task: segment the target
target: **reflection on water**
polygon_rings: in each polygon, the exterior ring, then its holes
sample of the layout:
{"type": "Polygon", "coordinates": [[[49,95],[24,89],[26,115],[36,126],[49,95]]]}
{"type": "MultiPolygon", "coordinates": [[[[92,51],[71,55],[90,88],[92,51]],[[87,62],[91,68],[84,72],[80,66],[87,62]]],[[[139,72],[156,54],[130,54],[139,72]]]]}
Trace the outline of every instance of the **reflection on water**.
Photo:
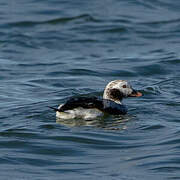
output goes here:
{"type": "Polygon", "coordinates": [[[126,123],[132,119],[133,117],[129,115],[124,115],[126,116],[106,116],[99,118],[89,120],[81,119],[72,119],[66,120],[58,118],[56,118],[56,123],[70,127],[87,126],[91,126],[99,128],[100,128],[113,130],[118,129],[116,130],[125,129],[127,128],[126,123]]]}

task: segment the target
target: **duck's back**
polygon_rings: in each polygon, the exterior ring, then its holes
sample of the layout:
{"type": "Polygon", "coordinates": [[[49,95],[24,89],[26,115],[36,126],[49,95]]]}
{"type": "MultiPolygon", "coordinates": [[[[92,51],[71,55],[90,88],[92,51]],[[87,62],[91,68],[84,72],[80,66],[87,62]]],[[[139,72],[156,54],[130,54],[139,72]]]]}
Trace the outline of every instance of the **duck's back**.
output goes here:
{"type": "Polygon", "coordinates": [[[103,103],[102,99],[100,99],[96,97],[77,97],[69,99],[65,104],[64,104],[60,107],[60,111],[64,111],[63,112],[65,111],[74,109],[79,107],[87,109],[91,109],[96,108],[100,110],[103,110],[103,103]]]}

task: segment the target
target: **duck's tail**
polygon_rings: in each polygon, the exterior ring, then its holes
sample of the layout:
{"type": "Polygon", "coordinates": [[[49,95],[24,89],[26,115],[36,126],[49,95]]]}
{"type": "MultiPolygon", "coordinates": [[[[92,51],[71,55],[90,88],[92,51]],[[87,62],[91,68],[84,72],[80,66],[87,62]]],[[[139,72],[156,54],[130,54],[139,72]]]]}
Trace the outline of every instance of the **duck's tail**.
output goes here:
{"type": "Polygon", "coordinates": [[[57,112],[61,112],[60,109],[49,106],[47,107],[51,109],[52,109],[56,112],[59,111],[57,112]]]}

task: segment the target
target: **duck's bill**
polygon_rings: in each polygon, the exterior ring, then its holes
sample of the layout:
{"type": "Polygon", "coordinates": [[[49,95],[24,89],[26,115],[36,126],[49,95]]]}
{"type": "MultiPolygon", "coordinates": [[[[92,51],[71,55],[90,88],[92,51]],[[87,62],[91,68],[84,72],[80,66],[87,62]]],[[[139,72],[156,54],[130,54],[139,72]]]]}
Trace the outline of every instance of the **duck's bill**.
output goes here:
{"type": "Polygon", "coordinates": [[[141,97],[143,94],[141,92],[134,90],[133,91],[129,96],[130,97],[141,97]]]}

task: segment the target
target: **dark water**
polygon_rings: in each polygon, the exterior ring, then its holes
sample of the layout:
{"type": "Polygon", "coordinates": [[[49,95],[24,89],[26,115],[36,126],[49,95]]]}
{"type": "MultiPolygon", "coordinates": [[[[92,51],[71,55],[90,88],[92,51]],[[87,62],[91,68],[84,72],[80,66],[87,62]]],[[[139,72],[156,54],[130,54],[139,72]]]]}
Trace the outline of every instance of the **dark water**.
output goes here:
{"type": "Polygon", "coordinates": [[[13,179],[64,179],[102,179],[113,180],[120,179],[125,180],[180,179],[180,10],[180,0],[156,0],[152,1],[140,0],[129,0],[77,1],[52,0],[42,1],[28,0],[24,1],[2,0],[0,6],[0,105],[1,109],[0,120],[0,175],[2,180],[13,179]],[[92,95],[102,95],[103,89],[106,83],[115,79],[125,79],[130,81],[135,88],[141,90],[145,96],[137,99],[127,99],[124,103],[128,105],[129,113],[123,117],[109,117],[100,120],[86,121],[81,120],[61,121],[56,122],[55,114],[47,106],[57,106],[71,96],[83,94],[92,95]]]}

